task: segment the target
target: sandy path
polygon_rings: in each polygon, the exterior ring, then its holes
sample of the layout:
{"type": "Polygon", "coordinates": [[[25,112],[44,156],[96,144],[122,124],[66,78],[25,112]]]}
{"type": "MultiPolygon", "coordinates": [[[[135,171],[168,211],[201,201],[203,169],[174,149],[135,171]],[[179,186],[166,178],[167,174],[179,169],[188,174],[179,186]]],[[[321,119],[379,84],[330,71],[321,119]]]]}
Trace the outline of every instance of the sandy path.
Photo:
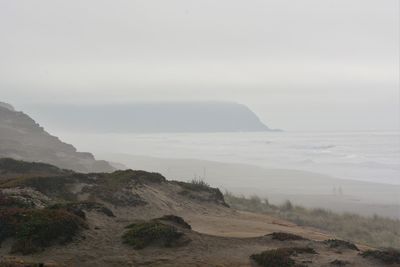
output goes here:
{"type": "Polygon", "coordinates": [[[331,236],[315,229],[304,227],[300,227],[290,222],[267,215],[263,214],[258,214],[242,211],[234,211],[230,212],[222,212],[219,214],[184,214],[184,216],[188,222],[192,225],[193,230],[201,233],[218,236],[231,237],[256,237],[265,235],[274,232],[287,232],[297,234],[313,240],[325,240],[332,237],[331,236]]]}

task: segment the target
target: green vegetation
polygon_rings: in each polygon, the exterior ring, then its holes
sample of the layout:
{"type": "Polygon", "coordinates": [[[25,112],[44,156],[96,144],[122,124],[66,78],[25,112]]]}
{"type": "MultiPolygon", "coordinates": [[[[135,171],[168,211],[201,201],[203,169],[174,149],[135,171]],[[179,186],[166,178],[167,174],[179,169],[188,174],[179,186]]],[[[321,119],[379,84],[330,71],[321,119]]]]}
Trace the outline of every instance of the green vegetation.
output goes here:
{"type": "Polygon", "coordinates": [[[95,211],[103,214],[109,217],[115,217],[115,216],[112,211],[100,203],[87,201],[79,201],[75,202],[64,202],[55,204],[48,207],[50,209],[64,209],[71,213],[72,213],[82,218],[86,218],[85,213],[83,213],[83,210],[88,211],[95,211]]]}
{"type": "Polygon", "coordinates": [[[350,262],[348,261],[340,260],[336,259],[330,262],[330,264],[334,266],[345,266],[350,264],[350,262]]]}
{"type": "Polygon", "coordinates": [[[268,250],[270,251],[265,251],[259,254],[255,254],[251,255],[251,260],[252,258],[255,262],[264,267],[290,267],[295,266],[295,261],[289,257],[291,256],[289,255],[285,251],[279,250],[268,250]]]}
{"type": "Polygon", "coordinates": [[[279,232],[275,232],[271,234],[273,240],[285,241],[292,240],[306,240],[306,239],[298,235],[293,234],[289,233],[279,232]]]}
{"type": "Polygon", "coordinates": [[[0,208],[6,207],[7,208],[29,208],[32,206],[27,203],[19,199],[11,197],[4,195],[0,190],[0,208]]]}
{"type": "Polygon", "coordinates": [[[291,256],[304,253],[311,254],[316,254],[316,251],[314,249],[306,247],[295,247],[291,248],[281,248],[270,250],[268,250],[258,254],[254,254],[249,257],[261,266],[266,267],[300,267],[304,265],[296,264],[295,260],[292,259],[291,256]]]}
{"type": "Polygon", "coordinates": [[[194,179],[188,182],[174,181],[171,182],[180,186],[183,190],[179,192],[179,194],[196,200],[203,201],[208,201],[216,203],[221,205],[228,206],[225,202],[224,197],[220,190],[216,188],[211,187],[209,184],[202,180],[194,179]]]}
{"type": "Polygon", "coordinates": [[[96,181],[91,181],[91,183],[95,183],[95,186],[89,188],[85,188],[86,192],[91,194],[101,199],[102,200],[118,206],[134,206],[145,205],[146,203],[139,195],[132,192],[132,188],[139,186],[146,183],[161,183],[167,181],[160,173],[152,173],[144,171],[128,170],[121,170],[110,173],[98,173],[88,174],[96,181]]]}
{"type": "Polygon", "coordinates": [[[209,184],[202,180],[194,179],[193,180],[186,182],[176,181],[172,181],[182,187],[183,189],[196,192],[210,192],[210,193],[214,192],[216,188],[212,188],[209,184]]]}
{"type": "Polygon", "coordinates": [[[156,220],[152,220],[152,221],[136,223],[130,225],[125,228],[129,229],[122,235],[123,242],[131,246],[135,249],[142,249],[152,244],[159,244],[165,247],[170,247],[174,245],[183,235],[183,233],[179,232],[176,227],[169,225],[164,224],[156,220]]]}
{"type": "Polygon", "coordinates": [[[78,179],[82,179],[81,182],[83,182],[88,179],[82,174],[71,174],[73,175],[61,176],[51,176],[45,177],[41,176],[35,177],[31,177],[15,178],[8,181],[1,183],[0,181],[0,188],[14,188],[18,187],[22,188],[26,188],[28,187],[38,191],[50,197],[53,197],[57,199],[66,199],[71,201],[75,200],[75,195],[68,190],[68,185],[78,181],[78,179]]]}
{"type": "Polygon", "coordinates": [[[98,178],[98,183],[112,189],[116,190],[126,186],[131,185],[142,184],[147,182],[152,183],[161,183],[166,181],[165,177],[158,173],[149,172],[138,170],[120,170],[110,173],[98,173],[92,174],[98,178]]]}
{"type": "Polygon", "coordinates": [[[146,201],[141,198],[138,194],[133,192],[129,187],[117,189],[111,187],[110,188],[103,184],[104,185],[96,185],[92,187],[84,189],[84,192],[90,193],[94,200],[98,198],[113,205],[118,206],[138,206],[145,205],[146,201]]]}
{"type": "Polygon", "coordinates": [[[359,251],[358,247],[352,243],[347,241],[335,239],[328,239],[330,240],[325,240],[324,243],[328,245],[331,248],[342,248],[354,250],[359,251]]]}
{"type": "Polygon", "coordinates": [[[47,173],[56,174],[67,173],[71,171],[62,170],[52,165],[44,163],[34,162],[27,162],[13,159],[9,158],[1,158],[0,161],[0,172],[2,175],[11,173],[12,174],[17,174],[40,173],[47,173]]]}
{"type": "Polygon", "coordinates": [[[15,242],[12,246],[12,253],[21,252],[19,253],[28,254],[39,251],[55,242],[64,243],[72,240],[73,237],[83,228],[87,228],[86,224],[81,218],[62,209],[57,210],[47,209],[31,209],[9,208],[0,209],[0,245],[6,238],[15,238],[15,242]]]}
{"type": "Polygon", "coordinates": [[[201,179],[193,179],[186,185],[193,190],[200,190],[206,191],[211,189],[211,187],[208,183],[201,179]]]}
{"type": "MultiPolygon", "coordinates": [[[[0,267],[44,267],[49,266],[49,265],[42,263],[29,262],[27,261],[16,258],[17,259],[1,259],[0,263],[0,267]]],[[[50,266],[52,266],[51,264],[50,266]]]]}
{"type": "Polygon", "coordinates": [[[387,249],[383,250],[368,250],[360,254],[364,257],[368,257],[376,259],[386,264],[400,264],[400,252],[399,250],[391,249],[387,249]]]}
{"type": "Polygon", "coordinates": [[[174,215],[165,215],[155,220],[164,221],[166,221],[171,222],[180,226],[186,229],[191,229],[191,226],[182,218],[178,216],[174,215]]]}
{"type": "Polygon", "coordinates": [[[2,180],[0,178],[0,189],[5,188],[31,188],[59,202],[67,201],[72,202],[77,201],[76,194],[71,191],[71,185],[78,184],[83,185],[82,192],[91,195],[95,199],[97,198],[115,205],[126,206],[132,206],[143,205],[147,203],[138,195],[132,192],[132,189],[146,183],[161,183],[167,181],[161,174],[142,171],[126,170],[109,173],[92,173],[88,174],[76,173],[69,171],[60,170],[61,174],[54,175],[50,172],[52,169],[59,170],[55,167],[45,164],[28,163],[11,160],[15,166],[9,169],[18,169],[19,164],[23,165],[20,170],[21,176],[13,177],[2,180]],[[35,165],[42,166],[41,169],[46,168],[50,168],[48,177],[40,173],[37,175],[25,175],[24,170],[28,168],[34,168],[35,165]],[[91,186],[84,186],[87,184],[91,186]]]}
{"type": "Polygon", "coordinates": [[[313,248],[309,247],[293,247],[289,248],[282,248],[292,255],[303,254],[318,254],[313,248]]]}
{"type": "Polygon", "coordinates": [[[262,200],[258,197],[252,197],[248,198],[236,196],[226,191],[224,196],[227,204],[236,209],[254,212],[270,214],[277,217],[290,221],[302,226],[309,226],[321,229],[337,236],[342,239],[365,244],[370,246],[379,247],[387,247],[400,248],[400,221],[398,220],[377,216],[369,217],[364,217],[359,215],[346,213],[342,214],[335,213],[324,209],[309,209],[299,206],[294,206],[289,200],[282,205],[272,205],[266,200],[262,200]]]}

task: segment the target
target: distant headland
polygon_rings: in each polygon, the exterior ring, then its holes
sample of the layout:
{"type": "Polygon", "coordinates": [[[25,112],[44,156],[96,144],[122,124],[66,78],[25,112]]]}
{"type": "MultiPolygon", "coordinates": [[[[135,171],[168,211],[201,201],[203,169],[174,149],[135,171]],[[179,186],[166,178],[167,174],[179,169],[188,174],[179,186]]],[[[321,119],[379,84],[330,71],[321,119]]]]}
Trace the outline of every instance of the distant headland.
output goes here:
{"type": "Polygon", "coordinates": [[[152,102],[148,103],[113,104],[95,105],[67,105],[35,106],[35,114],[43,121],[50,125],[68,130],[75,130],[102,133],[112,132],[117,133],[158,133],[165,132],[169,133],[190,132],[246,132],[269,131],[279,131],[270,128],[261,121],[255,113],[246,106],[241,104],[228,102],[152,102]]]}

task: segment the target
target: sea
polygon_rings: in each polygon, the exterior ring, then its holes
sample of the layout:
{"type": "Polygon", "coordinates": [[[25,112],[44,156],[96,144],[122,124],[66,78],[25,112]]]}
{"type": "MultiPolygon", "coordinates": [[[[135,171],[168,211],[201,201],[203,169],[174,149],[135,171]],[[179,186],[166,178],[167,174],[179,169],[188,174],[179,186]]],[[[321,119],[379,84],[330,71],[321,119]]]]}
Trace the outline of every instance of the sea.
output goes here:
{"type": "Polygon", "coordinates": [[[79,151],[89,151],[95,154],[114,153],[164,158],[183,159],[196,159],[232,163],[250,164],[266,168],[304,170],[329,175],[337,178],[400,185],[400,132],[249,132],[227,133],[173,133],[125,134],[107,133],[101,134],[64,132],[57,134],[61,139],[76,146],[79,151]]]}

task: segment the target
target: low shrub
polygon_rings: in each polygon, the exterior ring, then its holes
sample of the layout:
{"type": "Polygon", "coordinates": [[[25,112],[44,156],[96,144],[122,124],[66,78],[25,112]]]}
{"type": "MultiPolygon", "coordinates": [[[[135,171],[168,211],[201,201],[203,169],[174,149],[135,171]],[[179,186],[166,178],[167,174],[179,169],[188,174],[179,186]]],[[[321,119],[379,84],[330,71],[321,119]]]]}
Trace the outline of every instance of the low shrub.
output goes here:
{"type": "Polygon", "coordinates": [[[29,204],[19,200],[19,199],[14,198],[4,195],[1,191],[0,193],[0,207],[4,207],[9,208],[13,207],[14,208],[28,208],[32,206],[29,204]]]}
{"type": "Polygon", "coordinates": [[[122,236],[123,242],[131,246],[135,249],[142,249],[152,244],[156,244],[157,243],[165,247],[170,247],[177,243],[177,242],[184,234],[180,232],[173,226],[164,224],[158,221],[152,220],[153,221],[136,223],[127,226],[128,231],[122,236]]]}
{"type": "Polygon", "coordinates": [[[336,259],[330,262],[330,264],[334,266],[345,266],[350,264],[350,262],[348,261],[340,260],[336,259]]]}
{"type": "Polygon", "coordinates": [[[66,209],[67,211],[72,213],[82,218],[86,217],[84,211],[83,213],[84,210],[89,211],[95,211],[103,214],[109,217],[115,217],[115,216],[111,210],[106,207],[102,204],[97,202],[83,201],[79,201],[81,202],[71,202],[57,203],[47,208],[52,209],[66,209]]]}
{"type": "Polygon", "coordinates": [[[68,190],[68,185],[73,183],[76,179],[77,174],[74,174],[70,176],[54,176],[40,177],[42,176],[35,177],[31,177],[15,178],[8,181],[0,184],[0,188],[31,188],[49,197],[71,200],[75,200],[75,195],[68,190]]]}
{"type": "Polygon", "coordinates": [[[306,239],[298,235],[293,234],[289,233],[281,232],[275,232],[271,234],[273,240],[285,241],[292,240],[306,240],[306,239]]]}
{"type": "Polygon", "coordinates": [[[14,259],[9,259],[5,260],[1,259],[0,262],[0,267],[51,267],[57,267],[58,265],[51,264],[51,265],[43,263],[40,263],[30,262],[20,259],[16,258],[14,259]]]}
{"type": "Polygon", "coordinates": [[[183,190],[179,192],[179,194],[195,200],[213,202],[224,206],[229,207],[226,203],[223,195],[221,191],[217,188],[210,187],[207,183],[202,180],[197,180],[195,179],[189,182],[173,181],[171,182],[180,186],[183,190]]]}
{"type": "Polygon", "coordinates": [[[165,215],[155,220],[168,221],[174,223],[182,227],[187,229],[191,229],[191,226],[181,217],[174,215],[165,215]]]}
{"type": "Polygon", "coordinates": [[[43,208],[48,205],[52,200],[42,193],[30,188],[8,188],[6,189],[0,189],[0,207],[9,208],[13,207],[16,208],[43,208]]]}
{"type": "Polygon", "coordinates": [[[192,179],[189,183],[191,186],[191,188],[196,188],[202,190],[207,190],[211,188],[211,187],[208,183],[203,180],[199,179],[192,179]]]}
{"type": "Polygon", "coordinates": [[[290,267],[295,266],[295,262],[286,251],[278,250],[280,249],[274,249],[276,250],[271,250],[265,251],[259,254],[254,254],[249,257],[256,262],[258,264],[264,267],[290,267]]]}
{"type": "Polygon", "coordinates": [[[125,170],[121,170],[111,173],[94,173],[89,175],[95,183],[93,186],[83,188],[82,192],[90,194],[95,197],[116,206],[139,206],[148,204],[145,200],[141,198],[139,194],[135,193],[133,189],[147,182],[154,183],[161,183],[166,180],[163,176],[157,173],[151,173],[143,171],[125,170]]]}
{"type": "Polygon", "coordinates": [[[251,255],[250,258],[260,265],[264,267],[299,267],[303,265],[296,264],[295,260],[293,260],[290,256],[305,253],[312,254],[316,254],[316,251],[314,249],[306,247],[295,247],[291,248],[281,248],[270,250],[265,251],[261,253],[251,255]]]}
{"type": "Polygon", "coordinates": [[[152,172],[148,172],[140,170],[132,170],[118,170],[114,172],[110,173],[97,173],[93,174],[98,178],[97,181],[100,184],[106,185],[109,188],[114,190],[119,189],[126,186],[130,184],[139,184],[148,182],[153,183],[161,183],[166,181],[166,178],[161,175],[162,174],[152,172]]]}
{"type": "Polygon", "coordinates": [[[111,204],[115,206],[125,206],[123,207],[131,206],[129,207],[136,206],[142,206],[148,203],[138,194],[133,192],[132,189],[128,187],[124,188],[123,187],[119,188],[108,187],[108,186],[104,184],[100,184],[89,188],[84,188],[83,192],[91,194],[95,199],[97,198],[103,201],[111,204]]]}
{"type": "Polygon", "coordinates": [[[360,254],[364,257],[368,257],[376,259],[386,264],[400,264],[400,252],[399,250],[391,249],[387,249],[383,250],[368,250],[360,254]]]}
{"type": "Polygon", "coordinates": [[[0,244],[7,238],[15,238],[15,242],[12,246],[12,253],[20,252],[23,254],[29,254],[39,251],[55,242],[64,243],[72,240],[73,236],[77,234],[81,228],[87,228],[86,223],[79,217],[64,210],[38,209],[31,209],[10,208],[6,209],[0,209],[0,244]]]}
{"type": "Polygon", "coordinates": [[[281,248],[287,251],[292,255],[301,254],[318,254],[313,248],[309,247],[293,247],[289,248],[281,248]]]}
{"type": "Polygon", "coordinates": [[[64,175],[62,174],[74,173],[71,171],[63,170],[49,164],[37,162],[29,162],[17,160],[10,158],[0,158],[0,172],[2,176],[10,177],[14,177],[12,176],[18,177],[30,175],[64,175]]]}
{"type": "Polygon", "coordinates": [[[328,239],[330,240],[325,240],[324,243],[328,245],[331,248],[344,248],[348,249],[355,250],[359,251],[358,247],[354,244],[350,242],[342,240],[334,239],[328,239]]]}
{"type": "Polygon", "coordinates": [[[187,190],[201,192],[212,192],[214,189],[209,184],[202,180],[197,179],[193,179],[193,180],[187,182],[175,181],[174,182],[179,185],[183,188],[187,190]]]}

